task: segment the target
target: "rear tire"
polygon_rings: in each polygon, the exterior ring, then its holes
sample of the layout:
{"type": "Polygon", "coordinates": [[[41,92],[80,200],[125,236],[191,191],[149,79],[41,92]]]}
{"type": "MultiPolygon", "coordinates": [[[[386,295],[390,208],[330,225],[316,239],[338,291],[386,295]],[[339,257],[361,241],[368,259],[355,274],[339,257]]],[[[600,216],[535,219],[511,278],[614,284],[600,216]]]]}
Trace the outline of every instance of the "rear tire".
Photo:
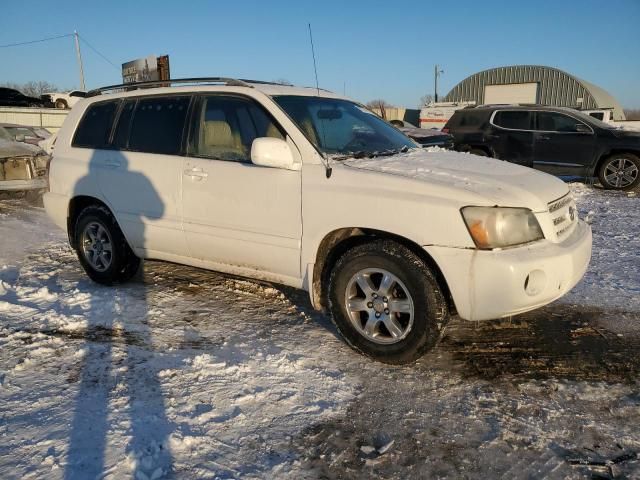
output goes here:
{"type": "Polygon", "coordinates": [[[68,107],[68,105],[66,101],[62,99],[58,99],[55,103],[55,108],[60,109],[67,109],[68,107]]]}
{"type": "Polygon", "coordinates": [[[328,303],[335,326],[351,347],[376,360],[391,364],[405,364],[413,362],[436,345],[449,318],[447,303],[434,274],[419,257],[403,245],[387,240],[378,240],[351,248],[339,258],[330,275],[329,282],[328,303]],[[364,278],[365,288],[360,288],[364,278]]]}
{"type": "Polygon", "coordinates": [[[87,275],[95,282],[105,285],[111,285],[128,281],[136,274],[140,264],[140,259],[135,256],[111,212],[106,207],[98,205],[92,205],[83,209],[78,216],[75,224],[74,239],[75,248],[80,262],[87,275]]]}
{"type": "Polygon", "coordinates": [[[618,190],[633,190],[640,182],[640,157],[629,153],[622,153],[613,155],[604,160],[598,171],[598,175],[600,182],[605,189],[618,190]]]}

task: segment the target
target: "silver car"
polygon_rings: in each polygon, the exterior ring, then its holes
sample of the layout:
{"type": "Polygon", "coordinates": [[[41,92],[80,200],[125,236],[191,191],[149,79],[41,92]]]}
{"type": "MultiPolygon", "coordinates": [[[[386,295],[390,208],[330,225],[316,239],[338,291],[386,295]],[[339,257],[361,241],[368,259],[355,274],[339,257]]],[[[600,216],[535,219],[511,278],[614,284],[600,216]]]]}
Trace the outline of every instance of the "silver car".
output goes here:
{"type": "Polygon", "coordinates": [[[0,128],[0,192],[27,192],[38,193],[47,189],[47,178],[46,173],[49,157],[42,149],[36,146],[15,141],[0,128]]]}

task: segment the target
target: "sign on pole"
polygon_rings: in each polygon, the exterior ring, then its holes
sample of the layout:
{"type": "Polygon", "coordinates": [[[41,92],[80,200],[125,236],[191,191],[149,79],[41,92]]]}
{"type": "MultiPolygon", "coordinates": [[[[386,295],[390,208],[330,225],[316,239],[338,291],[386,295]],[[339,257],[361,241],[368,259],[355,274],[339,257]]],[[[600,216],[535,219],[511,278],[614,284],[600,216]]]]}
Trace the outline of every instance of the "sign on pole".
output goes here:
{"type": "Polygon", "coordinates": [[[164,56],[157,58],[154,54],[150,56],[128,62],[122,64],[122,73],[123,83],[128,83],[148,81],[165,80],[169,80],[168,56],[164,56]],[[158,60],[161,60],[160,69],[158,60]]]}

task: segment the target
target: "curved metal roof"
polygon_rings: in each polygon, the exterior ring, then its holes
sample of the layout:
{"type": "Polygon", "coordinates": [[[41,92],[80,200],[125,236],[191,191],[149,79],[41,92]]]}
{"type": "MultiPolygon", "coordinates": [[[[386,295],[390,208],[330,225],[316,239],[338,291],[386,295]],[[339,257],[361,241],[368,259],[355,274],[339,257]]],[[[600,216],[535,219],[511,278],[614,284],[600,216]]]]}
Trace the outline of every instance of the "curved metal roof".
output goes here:
{"type": "Polygon", "coordinates": [[[572,107],[586,110],[597,109],[612,109],[614,120],[625,120],[624,113],[621,105],[607,92],[601,88],[559,69],[552,67],[533,65],[517,65],[489,69],[473,74],[456,85],[445,97],[442,101],[451,102],[474,101],[478,104],[484,104],[484,87],[488,85],[501,85],[523,83],[539,83],[537,103],[543,105],[572,107]]]}

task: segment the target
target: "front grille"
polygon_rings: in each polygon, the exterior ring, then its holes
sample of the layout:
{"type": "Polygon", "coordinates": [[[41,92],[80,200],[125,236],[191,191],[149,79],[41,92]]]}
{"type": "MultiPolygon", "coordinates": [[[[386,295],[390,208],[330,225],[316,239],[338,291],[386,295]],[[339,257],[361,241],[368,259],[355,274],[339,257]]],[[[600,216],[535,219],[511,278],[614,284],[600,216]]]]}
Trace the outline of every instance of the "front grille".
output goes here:
{"type": "Polygon", "coordinates": [[[562,240],[568,236],[573,231],[578,221],[578,214],[575,201],[569,192],[568,194],[558,199],[553,201],[548,204],[548,210],[552,217],[556,235],[558,240],[562,240]]]}

